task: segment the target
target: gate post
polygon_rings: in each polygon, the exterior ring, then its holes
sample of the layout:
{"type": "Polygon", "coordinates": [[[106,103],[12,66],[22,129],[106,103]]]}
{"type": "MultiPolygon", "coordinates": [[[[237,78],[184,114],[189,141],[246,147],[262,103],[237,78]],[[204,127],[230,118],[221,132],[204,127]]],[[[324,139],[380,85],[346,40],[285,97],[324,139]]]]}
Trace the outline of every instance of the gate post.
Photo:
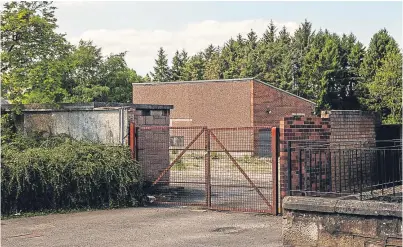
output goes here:
{"type": "Polygon", "coordinates": [[[136,142],[135,137],[136,135],[135,130],[136,132],[135,124],[134,122],[130,122],[130,126],[129,133],[130,137],[129,139],[131,154],[132,159],[136,159],[136,142]]]}
{"type": "Polygon", "coordinates": [[[206,150],[205,157],[205,176],[206,196],[206,203],[208,208],[212,207],[211,206],[211,179],[210,160],[210,132],[208,128],[206,126],[205,129],[205,152],[206,150]]]}
{"type": "Polygon", "coordinates": [[[277,216],[278,212],[278,204],[277,200],[278,196],[278,165],[279,145],[279,132],[277,127],[273,127],[271,130],[272,138],[271,148],[272,154],[272,214],[277,216]]]}

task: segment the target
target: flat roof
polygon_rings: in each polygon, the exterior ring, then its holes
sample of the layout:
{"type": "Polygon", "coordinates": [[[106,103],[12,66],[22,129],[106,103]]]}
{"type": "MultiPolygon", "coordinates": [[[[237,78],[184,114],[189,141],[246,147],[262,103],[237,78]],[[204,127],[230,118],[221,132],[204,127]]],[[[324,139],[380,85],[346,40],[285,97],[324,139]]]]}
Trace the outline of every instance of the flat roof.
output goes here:
{"type": "Polygon", "coordinates": [[[242,82],[254,80],[255,81],[261,83],[274,89],[282,92],[300,99],[308,102],[315,105],[317,104],[314,102],[297,95],[284,90],[274,86],[266,82],[264,82],[255,78],[237,78],[235,79],[225,79],[209,80],[205,80],[185,81],[163,82],[156,82],[136,83],[132,83],[133,86],[155,86],[169,84],[185,84],[206,83],[213,83],[234,82],[242,82]]]}
{"type": "MultiPolygon", "coordinates": [[[[80,111],[107,110],[113,110],[125,108],[131,108],[143,110],[169,110],[175,107],[172,105],[167,105],[145,104],[118,103],[98,102],[92,102],[88,103],[71,103],[49,104],[27,104],[20,106],[23,108],[20,110],[27,112],[62,111],[80,111]]],[[[16,105],[12,104],[1,104],[1,111],[11,111],[16,105]]]]}

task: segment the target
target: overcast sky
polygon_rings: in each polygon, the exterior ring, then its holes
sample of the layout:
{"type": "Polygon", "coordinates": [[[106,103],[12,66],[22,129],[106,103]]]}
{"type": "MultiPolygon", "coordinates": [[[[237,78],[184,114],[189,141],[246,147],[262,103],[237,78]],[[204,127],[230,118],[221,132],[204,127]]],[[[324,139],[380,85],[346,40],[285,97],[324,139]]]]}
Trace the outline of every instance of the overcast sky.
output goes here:
{"type": "Polygon", "coordinates": [[[162,46],[167,50],[170,60],[175,50],[184,48],[191,55],[205,48],[208,44],[221,45],[231,37],[235,37],[238,33],[245,34],[252,28],[260,35],[265,29],[271,18],[278,27],[285,25],[290,32],[294,31],[305,18],[312,22],[314,29],[325,28],[340,34],[353,32],[364,45],[368,44],[373,34],[382,28],[386,28],[402,47],[402,2],[264,2],[93,2],[75,2],[54,2],[58,9],[56,13],[60,31],[66,33],[69,40],[76,44],[79,39],[93,40],[95,44],[101,47],[105,54],[128,51],[127,58],[128,65],[137,71],[140,75],[144,75],[152,69],[158,48],[162,46]]]}

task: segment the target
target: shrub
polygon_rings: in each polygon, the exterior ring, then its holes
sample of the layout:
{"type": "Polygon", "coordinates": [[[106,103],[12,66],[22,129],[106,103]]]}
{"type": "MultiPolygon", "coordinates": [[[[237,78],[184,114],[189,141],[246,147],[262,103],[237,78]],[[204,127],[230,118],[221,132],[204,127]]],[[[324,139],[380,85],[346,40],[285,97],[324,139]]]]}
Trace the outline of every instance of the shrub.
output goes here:
{"type": "Polygon", "coordinates": [[[17,212],[33,212],[47,210],[64,210],[86,208],[99,208],[133,206],[141,204],[143,196],[142,189],[142,183],[138,164],[131,159],[129,147],[109,146],[98,144],[75,141],[67,137],[60,136],[48,138],[37,138],[17,137],[11,142],[2,145],[1,176],[1,191],[2,195],[1,213],[7,215],[17,212]]]}

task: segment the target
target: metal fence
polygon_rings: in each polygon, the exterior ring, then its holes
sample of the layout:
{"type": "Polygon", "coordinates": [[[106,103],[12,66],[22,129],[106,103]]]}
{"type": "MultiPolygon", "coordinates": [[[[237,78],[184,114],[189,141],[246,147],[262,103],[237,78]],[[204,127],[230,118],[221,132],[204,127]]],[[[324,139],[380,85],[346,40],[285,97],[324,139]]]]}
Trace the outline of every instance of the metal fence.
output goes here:
{"type": "Polygon", "coordinates": [[[201,206],[212,209],[238,211],[263,212],[273,213],[276,208],[273,202],[276,197],[276,186],[273,187],[273,171],[271,159],[272,154],[271,135],[271,127],[218,128],[196,127],[152,127],[136,127],[135,156],[142,167],[145,180],[150,182],[147,193],[155,198],[154,204],[165,204],[201,206]]]}
{"type": "Polygon", "coordinates": [[[361,200],[374,198],[385,195],[393,197],[397,195],[401,197],[402,191],[401,187],[402,183],[402,145],[401,140],[386,140],[388,141],[368,142],[328,143],[324,142],[299,141],[294,143],[288,142],[288,181],[289,195],[324,196],[353,196],[361,200]]]}

